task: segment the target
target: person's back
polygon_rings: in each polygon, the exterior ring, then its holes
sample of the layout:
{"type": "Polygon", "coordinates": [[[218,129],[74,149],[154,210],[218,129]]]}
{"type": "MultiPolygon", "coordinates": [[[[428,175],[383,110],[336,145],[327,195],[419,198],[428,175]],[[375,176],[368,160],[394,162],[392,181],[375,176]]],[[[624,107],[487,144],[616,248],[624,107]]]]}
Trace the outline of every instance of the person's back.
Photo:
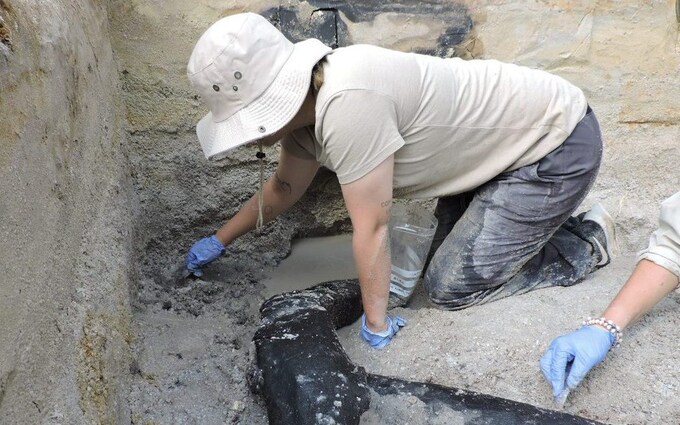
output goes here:
{"type": "Polygon", "coordinates": [[[394,184],[397,195],[419,198],[449,195],[472,189],[502,172],[538,161],[562,143],[585,114],[587,105],[581,90],[559,77],[544,72],[491,60],[464,61],[456,58],[448,59],[395,51],[368,45],[356,45],[336,50],[325,58],[324,82],[317,96],[317,117],[315,133],[320,145],[315,155],[320,162],[336,172],[342,184],[358,179],[391,154],[395,154],[394,184]]]}

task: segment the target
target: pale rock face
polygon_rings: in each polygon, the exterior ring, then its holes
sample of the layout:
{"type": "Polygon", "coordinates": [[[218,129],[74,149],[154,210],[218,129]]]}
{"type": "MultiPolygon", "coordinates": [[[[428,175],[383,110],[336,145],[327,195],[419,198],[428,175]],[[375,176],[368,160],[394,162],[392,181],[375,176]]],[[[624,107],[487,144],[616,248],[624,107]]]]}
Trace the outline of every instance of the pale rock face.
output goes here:
{"type": "Polygon", "coordinates": [[[62,423],[79,424],[124,421],[127,416],[124,399],[130,356],[131,229],[134,203],[124,149],[123,114],[118,76],[109,39],[107,11],[96,2],[60,0],[50,1],[2,0],[0,8],[0,203],[0,423],[62,423]]]}

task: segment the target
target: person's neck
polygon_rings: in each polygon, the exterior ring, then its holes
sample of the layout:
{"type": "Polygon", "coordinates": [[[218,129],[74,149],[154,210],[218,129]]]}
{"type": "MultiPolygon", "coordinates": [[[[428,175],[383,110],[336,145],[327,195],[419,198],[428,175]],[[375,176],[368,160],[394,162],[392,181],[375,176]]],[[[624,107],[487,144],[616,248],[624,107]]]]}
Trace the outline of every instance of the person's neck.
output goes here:
{"type": "Polygon", "coordinates": [[[316,109],[315,111],[316,98],[313,93],[313,89],[310,89],[307,94],[300,109],[296,115],[293,120],[295,128],[299,128],[309,126],[314,126],[316,119],[316,109]]]}
{"type": "MultiPolygon", "coordinates": [[[[266,138],[272,142],[276,141],[284,137],[284,136],[302,128],[315,125],[316,115],[315,106],[316,100],[310,89],[305,98],[300,108],[294,117],[283,128],[273,135],[266,138]]],[[[266,141],[264,145],[269,146],[266,141]]]]}

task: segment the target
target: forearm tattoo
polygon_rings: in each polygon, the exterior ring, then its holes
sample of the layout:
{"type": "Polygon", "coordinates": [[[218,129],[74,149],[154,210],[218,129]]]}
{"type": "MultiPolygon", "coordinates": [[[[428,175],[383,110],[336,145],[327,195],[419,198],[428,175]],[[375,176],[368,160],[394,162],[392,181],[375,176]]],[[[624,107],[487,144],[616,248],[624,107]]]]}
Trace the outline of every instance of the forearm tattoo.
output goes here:
{"type": "Polygon", "coordinates": [[[281,191],[286,192],[289,194],[293,193],[292,192],[292,188],[290,184],[279,177],[277,173],[275,173],[274,176],[276,184],[281,191]]]}

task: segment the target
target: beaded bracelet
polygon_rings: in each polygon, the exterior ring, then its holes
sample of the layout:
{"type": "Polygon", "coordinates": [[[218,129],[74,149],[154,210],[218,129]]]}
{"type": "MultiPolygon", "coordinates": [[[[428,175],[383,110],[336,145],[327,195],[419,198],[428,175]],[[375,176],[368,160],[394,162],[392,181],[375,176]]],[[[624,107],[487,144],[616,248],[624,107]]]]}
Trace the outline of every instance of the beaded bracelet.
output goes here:
{"type": "Polygon", "coordinates": [[[604,328],[613,335],[614,335],[615,339],[610,349],[612,348],[619,347],[621,343],[623,338],[623,334],[619,326],[612,321],[604,317],[596,318],[588,317],[582,324],[582,326],[598,325],[604,328]]]}

